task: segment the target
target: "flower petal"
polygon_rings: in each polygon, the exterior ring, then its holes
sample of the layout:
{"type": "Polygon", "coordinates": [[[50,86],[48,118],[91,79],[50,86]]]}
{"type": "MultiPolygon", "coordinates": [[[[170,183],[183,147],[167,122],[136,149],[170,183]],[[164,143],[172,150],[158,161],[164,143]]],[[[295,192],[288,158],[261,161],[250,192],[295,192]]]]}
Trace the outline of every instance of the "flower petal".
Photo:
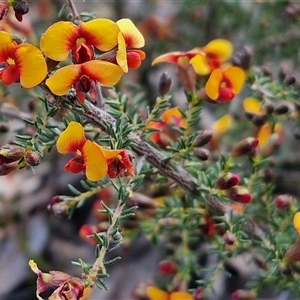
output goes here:
{"type": "Polygon", "coordinates": [[[0,47],[0,62],[6,62],[7,60],[11,55],[14,49],[15,48],[17,47],[17,43],[13,41],[12,37],[7,32],[1,31],[0,32],[0,42],[1,40],[0,47]]]}
{"type": "Polygon", "coordinates": [[[261,102],[256,98],[250,97],[244,98],[243,105],[245,112],[249,113],[254,114],[264,115],[265,113],[265,112],[262,107],[261,102]]]}
{"type": "Polygon", "coordinates": [[[172,292],[170,296],[170,300],[193,300],[193,296],[190,294],[186,292],[172,292]]]}
{"type": "Polygon", "coordinates": [[[141,61],[145,59],[146,56],[144,51],[138,50],[127,50],[127,61],[128,67],[132,69],[136,69],[140,67],[141,63],[141,61]]]}
{"type": "Polygon", "coordinates": [[[214,54],[217,55],[221,62],[223,62],[227,60],[231,57],[233,50],[233,48],[232,43],[227,40],[223,39],[215,39],[208,43],[203,49],[206,53],[210,54],[214,54]]]}
{"type": "Polygon", "coordinates": [[[162,290],[152,286],[148,286],[150,287],[147,287],[147,294],[150,299],[151,300],[168,300],[168,293],[162,290]]]}
{"type": "Polygon", "coordinates": [[[100,147],[103,154],[106,160],[112,159],[114,158],[122,152],[123,150],[107,149],[103,147],[99,146],[100,147]]]}
{"type": "Polygon", "coordinates": [[[86,176],[89,180],[93,181],[97,181],[102,179],[106,176],[108,168],[106,159],[103,154],[100,146],[94,142],[87,140],[82,149],[82,155],[86,165],[86,176]]]}
{"type": "Polygon", "coordinates": [[[64,95],[69,91],[73,84],[75,84],[79,79],[82,73],[81,65],[68,65],[57,70],[51,77],[46,80],[46,84],[54,94],[60,96],[64,95]]]}
{"type": "Polygon", "coordinates": [[[47,65],[45,60],[41,51],[32,45],[28,44],[21,44],[16,48],[15,55],[15,63],[19,70],[20,74],[20,82],[22,86],[26,88],[30,88],[35,86],[39,84],[46,76],[47,72],[47,65]]]}
{"type": "Polygon", "coordinates": [[[175,52],[171,52],[163,54],[154,59],[152,63],[152,66],[158,63],[165,62],[177,64],[178,58],[184,56],[185,56],[185,52],[182,52],[179,51],[175,52]]]}
{"type": "Polygon", "coordinates": [[[190,62],[194,68],[196,73],[199,75],[206,75],[210,73],[211,72],[211,68],[209,65],[205,56],[201,54],[196,54],[190,61],[190,62]]]}
{"type": "Polygon", "coordinates": [[[17,69],[16,65],[7,65],[3,70],[1,74],[0,72],[0,80],[2,80],[5,85],[9,85],[19,80],[20,76],[20,74],[18,68],[17,69]]]}
{"type": "Polygon", "coordinates": [[[219,88],[223,77],[222,72],[220,69],[215,69],[211,74],[205,86],[205,90],[209,98],[214,99],[212,100],[217,100],[219,96],[219,88]]]}
{"type": "Polygon", "coordinates": [[[229,67],[223,72],[223,76],[229,78],[232,85],[231,89],[235,94],[239,92],[242,88],[244,84],[245,80],[245,71],[238,67],[229,67]]]}
{"type": "Polygon", "coordinates": [[[298,212],[294,215],[293,221],[293,224],[297,232],[300,234],[300,211],[298,212]]]}
{"type": "Polygon", "coordinates": [[[226,114],[215,122],[214,123],[212,126],[213,133],[213,137],[215,138],[219,136],[221,134],[225,133],[229,128],[233,121],[233,117],[231,115],[227,114],[226,114]]]}
{"type": "Polygon", "coordinates": [[[119,32],[118,37],[118,49],[117,53],[116,58],[118,64],[125,73],[129,72],[128,71],[127,57],[127,53],[125,40],[121,32],[119,32]]]}
{"type": "Polygon", "coordinates": [[[108,19],[102,19],[98,18],[100,19],[96,19],[86,22],[82,22],[79,26],[80,37],[83,37],[88,45],[92,45],[98,49],[102,51],[108,51],[117,45],[117,37],[119,32],[119,28],[116,23],[108,19]]]}
{"type": "Polygon", "coordinates": [[[68,125],[66,129],[62,132],[58,139],[56,144],[57,150],[59,153],[64,154],[72,152],[73,153],[77,153],[78,149],[81,153],[82,149],[82,148],[86,141],[86,138],[84,134],[84,129],[82,125],[80,123],[72,121],[68,125]]]}
{"type": "Polygon", "coordinates": [[[129,19],[123,18],[125,19],[121,19],[116,22],[120,29],[125,40],[125,42],[128,48],[140,48],[144,46],[145,45],[145,41],[143,36],[131,20],[129,19]]]}
{"type": "Polygon", "coordinates": [[[91,79],[99,81],[102,85],[107,86],[112,86],[116,84],[120,79],[123,74],[124,74],[122,69],[119,66],[109,62],[97,60],[93,60],[85,63],[81,65],[82,67],[82,75],[86,75],[91,79]]]}
{"type": "Polygon", "coordinates": [[[66,21],[61,21],[54,24],[48,28],[41,38],[40,45],[41,50],[45,55],[54,60],[58,61],[62,61],[66,59],[68,55],[70,50],[76,46],[76,41],[78,37],[78,27],[74,23],[66,21]]]}

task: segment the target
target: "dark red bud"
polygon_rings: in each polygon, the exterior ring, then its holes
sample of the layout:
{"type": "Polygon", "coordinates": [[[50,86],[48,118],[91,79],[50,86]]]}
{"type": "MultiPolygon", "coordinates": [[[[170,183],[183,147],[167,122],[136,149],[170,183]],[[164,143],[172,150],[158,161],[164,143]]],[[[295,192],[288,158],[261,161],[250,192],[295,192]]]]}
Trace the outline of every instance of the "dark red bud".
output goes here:
{"type": "Polygon", "coordinates": [[[226,196],[231,199],[237,202],[245,204],[249,203],[252,199],[252,195],[251,195],[246,187],[236,185],[227,190],[226,188],[225,192],[226,196]]]}
{"type": "Polygon", "coordinates": [[[223,237],[223,239],[225,243],[225,244],[229,245],[233,245],[236,241],[236,236],[234,234],[227,232],[226,232],[223,237]]]}
{"type": "Polygon", "coordinates": [[[278,115],[285,114],[289,111],[289,109],[288,105],[287,105],[284,103],[282,103],[275,107],[274,112],[275,113],[278,115]]]}
{"type": "Polygon", "coordinates": [[[25,159],[28,164],[28,165],[33,166],[35,166],[39,164],[41,159],[40,155],[37,153],[33,151],[29,150],[30,151],[27,151],[25,155],[25,159]]]}
{"type": "Polygon", "coordinates": [[[159,89],[158,87],[159,93],[162,96],[166,95],[169,91],[172,83],[172,80],[169,72],[163,72],[160,77],[159,84],[159,89]]]}
{"type": "Polygon", "coordinates": [[[165,275],[174,274],[176,272],[177,268],[177,264],[173,261],[169,261],[165,260],[166,261],[161,261],[159,264],[159,270],[161,274],[165,275]]]}
{"type": "Polygon", "coordinates": [[[209,157],[210,153],[209,154],[209,150],[202,148],[194,148],[194,154],[198,159],[202,161],[206,161],[209,157]]]}
{"type": "Polygon", "coordinates": [[[220,190],[223,190],[228,189],[238,184],[240,180],[238,176],[237,175],[230,172],[228,172],[222,175],[223,176],[218,177],[215,183],[216,188],[220,190]]]}
{"type": "Polygon", "coordinates": [[[257,138],[249,137],[248,137],[237,143],[233,148],[231,152],[231,156],[233,157],[237,157],[245,155],[251,156],[255,155],[255,152],[257,147],[259,143],[259,141],[257,138]]]}
{"type": "Polygon", "coordinates": [[[201,147],[209,143],[212,138],[213,134],[213,131],[208,129],[200,131],[200,132],[196,137],[194,140],[193,145],[195,147],[201,147]]]}
{"type": "Polygon", "coordinates": [[[288,262],[296,262],[300,261],[300,237],[287,251],[284,256],[284,259],[288,262]]]}
{"type": "Polygon", "coordinates": [[[290,207],[293,203],[293,201],[292,196],[285,194],[281,195],[279,195],[275,200],[274,202],[277,207],[280,208],[286,208],[290,207]]]}
{"type": "Polygon", "coordinates": [[[16,19],[20,22],[22,21],[22,17],[23,15],[28,13],[29,9],[29,5],[27,1],[25,0],[14,0],[12,6],[15,12],[16,19]]]}

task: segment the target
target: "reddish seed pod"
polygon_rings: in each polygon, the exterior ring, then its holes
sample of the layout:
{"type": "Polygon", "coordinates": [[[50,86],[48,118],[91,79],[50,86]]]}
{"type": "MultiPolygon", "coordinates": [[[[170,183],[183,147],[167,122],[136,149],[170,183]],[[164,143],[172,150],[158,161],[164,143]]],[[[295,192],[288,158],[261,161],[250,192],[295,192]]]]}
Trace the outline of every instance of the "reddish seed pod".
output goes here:
{"type": "Polygon", "coordinates": [[[240,180],[238,176],[237,175],[230,172],[228,172],[218,177],[215,183],[215,187],[220,190],[223,190],[228,189],[238,184],[240,180]]]}
{"type": "Polygon", "coordinates": [[[240,203],[245,204],[249,203],[252,199],[252,195],[251,195],[246,187],[245,187],[237,185],[225,190],[225,195],[229,198],[235,201],[240,203]]]}
{"type": "Polygon", "coordinates": [[[258,145],[259,141],[257,138],[249,137],[248,137],[237,143],[233,148],[231,152],[231,156],[235,158],[236,157],[237,157],[245,155],[251,156],[255,155],[256,149],[258,145]]]}

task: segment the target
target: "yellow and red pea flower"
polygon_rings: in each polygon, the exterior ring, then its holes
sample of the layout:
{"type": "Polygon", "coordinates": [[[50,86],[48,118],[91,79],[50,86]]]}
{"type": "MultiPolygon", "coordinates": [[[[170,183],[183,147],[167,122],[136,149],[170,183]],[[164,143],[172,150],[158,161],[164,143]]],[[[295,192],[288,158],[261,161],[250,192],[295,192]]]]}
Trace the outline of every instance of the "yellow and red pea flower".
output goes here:
{"type": "Polygon", "coordinates": [[[169,109],[165,110],[161,116],[161,122],[156,122],[152,121],[148,124],[147,128],[153,128],[161,130],[156,132],[155,132],[150,136],[150,140],[162,147],[166,147],[171,141],[175,141],[178,137],[178,133],[173,130],[172,127],[174,126],[180,128],[185,128],[187,127],[187,123],[181,112],[178,107],[174,107],[169,109]]]}
{"type": "Polygon", "coordinates": [[[148,296],[150,300],[191,300],[195,299],[193,298],[192,294],[191,294],[187,292],[176,291],[174,292],[168,293],[156,287],[152,286],[148,286],[147,289],[147,296],[148,296]]]}
{"type": "Polygon", "coordinates": [[[70,51],[74,50],[75,51],[83,45],[92,46],[101,51],[108,51],[117,45],[119,29],[118,25],[114,22],[108,19],[95,19],[87,22],[81,22],[78,26],[71,22],[65,21],[61,21],[51,25],[41,37],[40,48],[45,55],[55,61],[64,61],[68,56],[70,51]]]}
{"type": "Polygon", "coordinates": [[[152,62],[152,65],[163,62],[167,62],[176,64],[179,66],[185,66],[190,63],[194,68],[196,74],[201,75],[208,75],[212,71],[217,68],[221,67],[224,62],[229,59],[232,54],[233,49],[232,45],[229,41],[222,39],[213,40],[204,47],[197,47],[189,51],[183,52],[178,51],[172,52],[167,53],[159,56],[152,62]]]}
{"type": "Polygon", "coordinates": [[[121,19],[116,22],[120,30],[118,34],[118,48],[116,58],[117,63],[122,69],[126,73],[128,72],[128,68],[137,69],[141,65],[141,61],[145,59],[146,56],[144,51],[136,49],[142,48],[146,44],[143,36],[137,28],[130,19],[121,19]]]}
{"type": "Polygon", "coordinates": [[[227,102],[232,100],[238,92],[240,92],[244,84],[246,75],[242,69],[238,67],[232,66],[223,71],[220,69],[215,69],[211,74],[205,86],[205,90],[209,98],[213,100],[218,100],[223,102],[227,102]]]}
{"type": "Polygon", "coordinates": [[[68,65],[57,70],[51,77],[46,80],[46,84],[52,92],[56,95],[61,96],[66,94],[70,90],[72,86],[75,86],[77,96],[80,102],[83,103],[85,98],[85,93],[89,92],[93,93],[95,87],[96,81],[103,85],[110,87],[116,84],[120,79],[123,74],[122,69],[118,66],[112,63],[104,61],[96,60],[92,60],[81,64],[68,65]]]}
{"type": "Polygon", "coordinates": [[[0,79],[5,85],[9,85],[16,82],[20,82],[21,86],[27,88],[31,88],[37,85],[46,77],[47,71],[47,66],[45,60],[41,51],[34,46],[26,43],[22,44],[18,44],[12,39],[11,35],[4,31],[0,31],[0,79]]]}
{"type": "Polygon", "coordinates": [[[58,152],[62,154],[75,153],[75,157],[69,160],[65,166],[64,170],[74,173],[85,172],[87,178],[92,181],[97,181],[103,179],[107,174],[112,178],[119,176],[124,176],[126,171],[127,171],[130,176],[134,176],[134,169],[130,158],[124,149],[114,150],[105,149],[96,143],[89,140],[85,137],[83,126],[80,123],[72,121],[59,137],[56,144],[58,152]]]}

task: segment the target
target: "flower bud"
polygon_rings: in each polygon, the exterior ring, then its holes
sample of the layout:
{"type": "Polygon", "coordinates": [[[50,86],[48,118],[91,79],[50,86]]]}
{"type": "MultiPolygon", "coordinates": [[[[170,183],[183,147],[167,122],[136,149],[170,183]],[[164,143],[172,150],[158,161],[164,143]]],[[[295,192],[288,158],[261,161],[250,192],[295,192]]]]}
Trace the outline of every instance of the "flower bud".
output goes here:
{"type": "Polygon", "coordinates": [[[262,66],[261,71],[262,75],[268,77],[272,77],[273,75],[272,71],[269,67],[265,66],[262,66]]]}
{"type": "Polygon", "coordinates": [[[159,84],[159,89],[158,87],[159,93],[162,96],[166,95],[169,91],[172,83],[171,77],[169,72],[163,72],[160,77],[159,84]]]}
{"type": "Polygon", "coordinates": [[[288,104],[287,106],[285,103],[282,103],[280,104],[279,105],[275,107],[274,112],[275,114],[279,115],[286,114],[289,110],[288,104]]]}
{"type": "Polygon", "coordinates": [[[300,237],[287,251],[284,256],[284,259],[288,262],[296,262],[300,261],[300,237]]]}
{"type": "Polygon", "coordinates": [[[280,66],[278,73],[278,78],[280,81],[284,81],[286,77],[286,75],[287,75],[285,70],[281,67],[280,66]]]}
{"type": "Polygon", "coordinates": [[[31,150],[27,151],[25,155],[25,159],[28,165],[33,166],[35,166],[39,164],[41,159],[40,155],[38,153],[31,150]]]}
{"type": "Polygon", "coordinates": [[[252,156],[256,154],[256,151],[259,141],[257,138],[249,137],[247,138],[246,138],[237,143],[233,148],[231,152],[231,156],[235,158],[236,157],[242,156],[245,155],[252,156]]]}
{"type": "Polygon", "coordinates": [[[238,176],[237,175],[230,172],[228,172],[218,177],[215,183],[215,187],[220,190],[223,190],[228,189],[238,184],[240,180],[238,176]]]}
{"type": "Polygon", "coordinates": [[[13,162],[0,164],[0,176],[4,176],[17,169],[18,167],[18,162],[16,161],[13,162]]]}
{"type": "Polygon", "coordinates": [[[236,236],[234,234],[227,232],[223,235],[223,239],[226,245],[230,245],[230,246],[234,244],[236,241],[236,236]]]}
{"type": "Polygon", "coordinates": [[[29,3],[25,0],[14,0],[12,6],[15,12],[15,15],[16,19],[20,22],[22,22],[23,16],[23,15],[28,13],[29,9],[29,3]]]}
{"type": "Polygon", "coordinates": [[[255,293],[253,291],[249,290],[240,289],[231,294],[232,299],[237,300],[254,300],[256,297],[255,293]]]}
{"type": "Polygon", "coordinates": [[[159,270],[161,274],[166,275],[174,274],[175,273],[177,269],[177,265],[174,261],[168,260],[164,260],[159,263],[159,270]]]}
{"type": "Polygon", "coordinates": [[[3,163],[7,163],[19,160],[20,159],[25,156],[25,149],[22,147],[17,145],[11,144],[7,144],[0,147],[0,164],[3,163]]]}
{"type": "Polygon", "coordinates": [[[210,153],[208,152],[210,151],[204,148],[194,148],[194,154],[198,159],[202,161],[206,161],[209,157],[210,153]]]}
{"type": "Polygon", "coordinates": [[[254,125],[259,127],[264,125],[267,121],[268,117],[267,119],[267,115],[254,115],[251,120],[254,125]]]}
{"type": "Polygon", "coordinates": [[[3,133],[7,133],[9,130],[9,124],[5,122],[0,122],[0,134],[3,133]]]}
{"type": "Polygon", "coordinates": [[[285,82],[287,85],[291,85],[295,84],[296,80],[296,77],[293,75],[288,76],[285,80],[285,82]]]}
{"type": "Polygon", "coordinates": [[[47,209],[53,213],[55,215],[60,216],[68,214],[68,211],[69,209],[66,203],[62,201],[61,197],[59,196],[54,196],[51,200],[47,207],[47,209]]]}
{"type": "Polygon", "coordinates": [[[247,188],[239,185],[235,185],[235,186],[225,190],[225,195],[229,198],[240,203],[246,204],[250,202],[252,200],[252,196],[249,192],[247,188]]]}
{"type": "Polygon", "coordinates": [[[270,114],[274,112],[275,106],[272,102],[268,102],[266,103],[265,103],[263,107],[266,111],[269,115],[270,114]]]}
{"type": "Polygon", "coordinates": [[[290,195],[284,194],[283,195],[279,195],[274,201],[275,205],[279,208],[289,208],[293,203],[292,197],[290,195]]]}
{"type": "Polygon", "coordinates": [[[193,146],[196,147],[201,147],[209,143],[212,138],[213,134],[213,131],[208,129],[207,129],[200,131],[200,132],[196,137],[193,142],[193,146]]]}
{"type": "Polygon", "coordinates": [[[178,79],[183,86],[186,92],[190,93],[194,91],[195,90],[196,80],[196,74],[194,69],[192,65],[189,64],[185,66],[178,66],[178,79]]]}

